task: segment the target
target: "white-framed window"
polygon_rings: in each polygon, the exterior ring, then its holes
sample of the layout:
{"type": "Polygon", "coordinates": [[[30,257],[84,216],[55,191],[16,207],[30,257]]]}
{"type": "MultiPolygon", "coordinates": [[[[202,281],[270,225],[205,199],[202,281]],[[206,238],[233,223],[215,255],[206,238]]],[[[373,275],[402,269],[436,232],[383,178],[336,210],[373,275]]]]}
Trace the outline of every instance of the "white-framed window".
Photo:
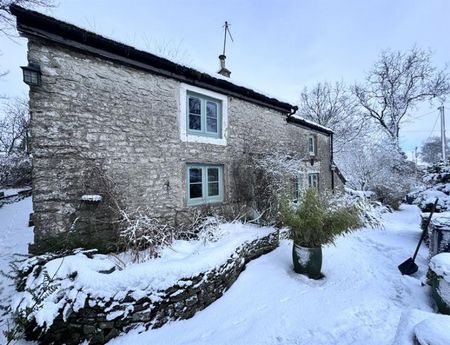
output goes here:
{"type": "Polygon", "coordinates": [[[186,182],[187,198],[187,205],[197,205],[211,203],[223,202],[224,198],[223,166],[219,165],[189,164],[187,166],[186,182]]]}
{"type": "Polygon", "coordinates": [[[311,156],[315,156],[317,152],[316,138],[314,135],[310,135],[309,137],[308,135],[308,147],[309,155],[311,156]]]}
{"type": "Polygon", "coordinates": [[[313,188],[319,189],[319,173],[309,173],[308,176],[308,187],[313,188]]]}
{"type": "Polygon", "coordinates": [[[227,115],[227,97],[221,94],[182,83],[180,89],[180,132],[182,141],[206,143],[221,145],[226,145],[227,129],[228,118],[227,115]]]}

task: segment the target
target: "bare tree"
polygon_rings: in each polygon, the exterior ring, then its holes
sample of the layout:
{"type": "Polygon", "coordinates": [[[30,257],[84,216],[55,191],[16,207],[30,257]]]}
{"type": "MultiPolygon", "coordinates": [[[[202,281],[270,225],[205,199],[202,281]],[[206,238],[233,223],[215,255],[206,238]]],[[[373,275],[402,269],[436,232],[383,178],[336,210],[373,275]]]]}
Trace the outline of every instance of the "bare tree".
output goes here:
{"type": "MultiPolygon", "coordinates": [[[[440,137],[432,137],[428,139],[427,139],[421,148],[420,154],[423,161],[431,164],[438,163],[442,157],[441,152],[442,145],[440,137]]],[[[448,152],[449,150],[449,142],[447,139],[446,148],[448,152]]]]}
{"type": "Polygon", "coordinates": [[[0,0],[0,33],[7,35],[9,35],[13,32],[14,26],[14,20],[12,14],[11,16],[10,7],[12,4],[30,8],[42,7],[46,8],[54,6],[54,0],[0,0]]]}
{"type": "Polygon", "coordinates": [[[364,112],[375,120],[381,127],[394,141],[398,143],[400,127],[401,123],[406,119],[410,111],[416,107],[420,102],[438,97],[443,97],[450,92],[450,86],[449,77],[445,69],[439,70],[431,64],[432,52],[415,47],[406,53],[389,51],[384,51],[367,76],[365,83],[356,85],[353,90],[364,112]]]}
{"type": "MultiPolygon", "coordinates": [[[[7,37],[12,39],[15,34],[15,22],[11,13],[10,8],[13,4],[30,8],[42,7],[47,8],[55,6],[53,0],[0,0],[0,34],[7,37]]],[[[6,70],[0,69],[0,79],[5,76],[9,72],[6,70]]],[[[5,97],[0,96],[1,99],[5,97]]],[[[1,49],[0,52],[1,55],[1,49]]]]}
{"type": "Polygon", "coordinates": [[[349,89],[341,81],[334,84],[327,82],[319,82],[310,89],[305,87],[300,96],[299,115],[305,118],[332,129],[335,133],[334,150],[337,152],[341,151],[345,145],[351,142],[360,135],[364,127],[365,121],[364,117],[357,114],[358,110],[357,103],[349,89]]]}
{"type": "Polygon", "coordinates": [[[29,130],[29,112],[27,100],[18,98],[6,103],[2,112],[3,113],[0,117],[0,152],[8,156],[15,150],[19,150],[28,154],[29,130]]]}

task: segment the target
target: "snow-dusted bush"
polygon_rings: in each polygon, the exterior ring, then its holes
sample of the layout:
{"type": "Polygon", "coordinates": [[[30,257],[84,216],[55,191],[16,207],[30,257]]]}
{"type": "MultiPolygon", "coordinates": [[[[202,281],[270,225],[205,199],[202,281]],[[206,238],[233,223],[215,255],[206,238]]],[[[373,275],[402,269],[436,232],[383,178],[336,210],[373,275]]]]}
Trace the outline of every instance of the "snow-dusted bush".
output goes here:
{"type": "MultiPolygon", "coordinates": [[[[145,212],[137,210],[131,214],[121,210],[121,218],[119,223],[121,246],[131,258],[133,262],[142,262],[152,258],[157,258],[164,249],[170,248],[175,240],[182,239],[195,241],[200,239],[205,246],[207,242],[215,242],[225,235],[223,224],[227,223],[226,219],[218,214],[209,212],[203,209],[200,209],[193,213],[188,223],[181,226],[172,226],[165,220],[156,218],[151,216],[149,211],[145,212]]],[[[242,222],[238,219],[234,219],[232,223],[237,224],[242,222]]]]}
{"type": "Polygon", "coordinates": [[[424,188],[420,189],[409,195],[410,199],[414,200],[411,202],[419,206],[423,212],[427,212],[431,211],[432,206],[437,198],[438,199],[437,212],[450,211],[450,162],[440,162],[428,167],[423,177],[424,188]]]}
{"type": "Polygon", "coordinates": [[[338,164],[348,181],[348,185],[351,189],[366,191],[370,190],[375,192],[379,200],[397,210],[404,197],[416,183],[414,172],[414,163],[407,160],[405,155],[401,151],[396,143],[382,137],[372,136],[362,136],[356,140],[354,145],[345,151],[336,154],[336,159],[338,164]]]}
{"type": "Polygon", "coordinates": [[[130,253],[134,262],[141,262],[146,259],[156,257],[161,249],[171,245],[176,235],[175,233],[176,229],[156,218],[152,217],[146,212],[136,211],[131,214],[129,214],[123,210],[120,210],[121,216],[119,223],[119,235],[122,242],[122,247],[130,253]]]}
{"type": "Polygon", "coordinates": [[[218,215],[209,215],[199,211],[195,213],[192,222],[189,226],[188,230],[188,234],[191,234],[202,241],[205,245],[208,242],[215,242],[223,236],[223,229],[220,225],[226,222],[224,218],[218,215]]]}
{"type": "Polygon", "coordinates": [[[349,188],[345,188],[345,192],[336,194],[331,197],[335,198],[336,205],[342,205],[348,207],[353,207],[357,212],[361,226],[373,228],[378,228],[382,227],[382,214],[388,211],[388,208],[379,202],[372,199],[374,193],[370,191],[356,191],[349,188]]]}
{"type": "Polygon", "coordinates": [[[0,186],[5,187],[16,187],[31,186],[31,160],[29,156],[22,152],[14,152],[9,155],[0,155],[0,186]]]}
{"type": "Polygon", "coordinates": [[[272,224],[276,221],[279,210],[281,197],[286,194],[286,190],[294,177],[295,177],[305,169],[305,164],[301,157],[281,152],[275,152],[272,154],[253,154],[247,153],[235,161],[233,173],[233,180],[237,194],[235,198],[237,202],[245,203],[249,208],[253,209],[256,217],[261,224],[272,224]]]}

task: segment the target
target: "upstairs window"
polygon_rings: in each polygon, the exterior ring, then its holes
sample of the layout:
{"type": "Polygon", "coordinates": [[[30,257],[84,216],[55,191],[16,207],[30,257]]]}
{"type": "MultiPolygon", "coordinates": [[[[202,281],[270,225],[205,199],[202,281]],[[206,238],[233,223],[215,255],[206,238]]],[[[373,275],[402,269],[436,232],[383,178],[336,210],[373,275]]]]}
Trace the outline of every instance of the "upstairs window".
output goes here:
{"type": "Polygon", "coordinates": [[[317,145],[316,138],[314,135],[310,135],[308,138],[308,147],[309,155],[312,156],[316,156],[317,152],[317,145]]]}
{"type": "Polygon", "coordinates": [[[222,128],[222,101],[199,94],[191,92],[187,92],[187,99],[187,133],[196,135],[205,136],[216,138],[221,138],[222,128]]]}
{"type": "Polygon", "coordinates": [[[209,165],[193,164],[187,166],[187,197],[188,205],[195,205],[218,202],[222,202],[224,193],[223,192],[224,188],[223,183],[223,167],[218,165],[209,165]]]}
{"type": "Polygon", "coordinates": [[[319,174],[317,173],[309,173],[308,176],[308,185],[310,188],[314,188],[318,190],[319,188],[319,174]]]}

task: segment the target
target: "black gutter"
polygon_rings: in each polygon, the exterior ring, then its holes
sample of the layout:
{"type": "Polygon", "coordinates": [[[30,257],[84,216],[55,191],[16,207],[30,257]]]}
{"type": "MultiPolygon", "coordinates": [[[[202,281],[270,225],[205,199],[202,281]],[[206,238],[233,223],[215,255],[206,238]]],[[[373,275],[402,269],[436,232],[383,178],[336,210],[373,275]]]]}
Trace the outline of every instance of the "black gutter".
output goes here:
{"type": "Polygon", "coordinates": [[[212,76],[194,69],[177,64],[169,60],[115,41],[75,26],[31,10],[26,9],[16,5],[10,5],[10,11],[17,19],[17,29],[24,36],[32,36],[48,40],[59,44],[68,47],[130,66],[148,71],[183,82],[221,93],[230,96],[235,97],[288,114],[295,112],[295,107],[291,104],[268,97],[255,91],[212,76]]]}
{"type": "Polygon", "coordinates": [[[333,152],[334,148],[333,141],[333,134],[330,134],[330,162],[331,180],[331,190],[334,191],[335,189],[334,171],[333,166],[334,168],[334,156],[333,152]]]}

